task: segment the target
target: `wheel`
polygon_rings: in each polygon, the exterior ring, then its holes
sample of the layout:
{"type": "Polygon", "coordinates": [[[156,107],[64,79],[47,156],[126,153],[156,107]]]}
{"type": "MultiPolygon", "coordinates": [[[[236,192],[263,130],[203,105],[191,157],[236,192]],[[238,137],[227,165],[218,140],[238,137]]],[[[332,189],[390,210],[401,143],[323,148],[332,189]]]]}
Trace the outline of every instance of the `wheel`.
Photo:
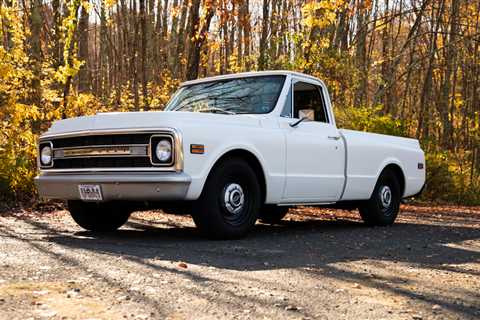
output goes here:
{"type": "Polygon", "coordinates": [[[364,222],[369,225],[384,226],[393,224],[398,214],[401,200],[401,190],[400,185],[396,176],[391,170],[385,170],[380,176],[370,199],[366,201],[359,206],[359,212],[364,222]]]}
{"type": "Polygon", "coordinates": [[[116,230],[126,223],[132,211],[126,204],[121,205],[118,203],[94,203],[78,201],[68,201],[68,209],[74,221],[81,227],[87,230],[99,232],[112,231],[116,230]]]}
{"type": "Polygon", "coordinates": [[[255,223],[257,218],[261,200],[261,190],[254,171],[243,159],[232,158],[224,161],[214,168],[207,180],[201,195],[192,208],[192,214],[195,224],[204,235],[210,238],[217,239],[230,239],[243,237],[251,230],[255,223]]]}
{"type": "Polygon", "coordinates": [[[262,223],[273,224],[280,222],[286,215],[289,211],[289,207],[273,205],[264,205],[261,210],[259,216],[259,218],[262,223]]]}

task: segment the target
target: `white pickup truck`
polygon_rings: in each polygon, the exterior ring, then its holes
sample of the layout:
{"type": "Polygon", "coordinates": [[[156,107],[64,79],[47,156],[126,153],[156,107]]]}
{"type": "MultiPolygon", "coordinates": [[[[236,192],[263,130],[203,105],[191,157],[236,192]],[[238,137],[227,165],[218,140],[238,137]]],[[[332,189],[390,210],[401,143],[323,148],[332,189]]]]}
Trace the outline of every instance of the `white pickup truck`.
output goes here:
{"type": "Polygon", "coordinates": [[[66,200],[73,219],[83,228],[94,231],[116,230],[127,221],[132,211],[149,206],[189,212],[202,233],[213,238],[237,238],[245,235],[258,220],[273,224],[283,218],[291,206],[310,205],[359,209],[362,219],[369,225],[388,225],[393,223],[398,213],[401,199],[419,194],[425,182],[425,159],[418,140],[341,129],[337,128],[328,92],[324,83],[315,77],[288,71],[269,71],[226,75],[190,81],[182,84],[163,112],[104,113],[58,121],[40,138],[38,164],[40,172],[36,180],[40,196],[66,200]]]}

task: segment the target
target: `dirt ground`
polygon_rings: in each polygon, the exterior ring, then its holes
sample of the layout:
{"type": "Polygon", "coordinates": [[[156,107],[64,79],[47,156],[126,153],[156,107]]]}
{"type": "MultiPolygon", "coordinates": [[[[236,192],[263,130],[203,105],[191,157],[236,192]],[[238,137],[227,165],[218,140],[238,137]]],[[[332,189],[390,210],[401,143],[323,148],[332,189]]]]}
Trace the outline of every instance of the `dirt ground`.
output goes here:
{"type": "Polygon", "coordinates": [[[272,226],[257,224],[253,233],[245,239],[234,241],[211,241],[200,238],[188,217],[176,217],[157,212],[135,213],[125,227],[115,233],[98,235],[83,231],[73,223],[66,211],[60,210],[44,213],[18,210],[0,215],[0,319],[276,319],[480,319],[480,208],[404,206],[402,215],[393,227],[373,228],[363,226],[355,213],[305,208],[292,210],[281,225],[272,226]]]}

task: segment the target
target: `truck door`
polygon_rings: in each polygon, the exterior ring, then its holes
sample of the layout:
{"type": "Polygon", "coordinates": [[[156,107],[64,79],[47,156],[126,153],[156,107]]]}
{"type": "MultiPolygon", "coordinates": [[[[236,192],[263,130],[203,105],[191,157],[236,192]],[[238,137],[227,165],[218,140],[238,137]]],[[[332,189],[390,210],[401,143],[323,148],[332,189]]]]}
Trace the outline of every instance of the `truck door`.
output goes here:
{"type": "Polygon", "coordinates": [[[329,102],[325,97],[328,93],[325,88],[317,83],[293,78],[287,103],[280,119],[280,126],[284,130],[286,138],[286,179],[283,198],[283,202],[305,202],[322,202],[337,201],[341,196],[345,178],[344,173],[346,157],[344,141],[328,111],[330,107],[329,102]],[[295,126],[291,125],[303,118],[307,118],[295,126]]]}

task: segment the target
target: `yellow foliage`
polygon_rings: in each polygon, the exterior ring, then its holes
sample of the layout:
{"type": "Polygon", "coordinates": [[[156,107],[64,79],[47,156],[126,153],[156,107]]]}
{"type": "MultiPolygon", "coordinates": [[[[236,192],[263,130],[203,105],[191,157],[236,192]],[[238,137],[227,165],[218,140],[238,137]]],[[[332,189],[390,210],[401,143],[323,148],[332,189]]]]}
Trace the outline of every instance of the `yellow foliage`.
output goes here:
{"type": "Polygon", "coordinates": [[[326,0],[322,1],[311,1],[302,6],[303,21],[302,21],[305,27],[312,29],[316,27],[322,28],[327,26],[335,21],[338,9],[342,8],[345,4],[345,0],[326,0]]]}
{"type": "MultiPolygon", "coordinates": [[[[33,182],[36,154],[36,136],[31,128],[42,118],[37,106],[28,105],[22,102],[27,100],[31,93],[29,85],[33,77],[24,45],[25,37],[25,31],[21,26],[22,20],[13,10],[5,9],[0,12],[0,20],[7,21],[8,31],[12,41],[12,47],[9,51],[0,45],[0,93],[0,144],[1,148],[0,159],[0,192],[4,193],[4,190],[19,192],[30,192],[33,188],[33,182]]],[[[2,38],[2,31],[0,31],[0,38],[2,38]]]]}
{"type": "MultiPolygon", "coordinates": [[[[0,41],[0,194],[2,198],[8,195],[16,197],[30,197],[35,194],[34,178],[37,173],[37,142],[39,134],[47,129],[53,121],[66,117],[72,117],[112,111],[134,111],[134,101],[128,85],[117,92],[113,92],[109,99],[102,101],[91,94],[77,93],[73,87],[67,100],[63,100],[63,89],[68,78],[76,75],[83,62],[77,59],[76,50],[73,40],[73,35],[76,29],[76,15],[72,14],[64,19],[62,37],[65,42],[64,53],[65,65],[54,68],[51,59],[47,58],[42,62],[40,79],[36,79],[31,67],[33,62],[29,56],[26,35],[29,31],[25,26],[18,11],[2,8],[0,14],[0,39],[4,38],[4,32],[8,32],[11,40],[11,47],[5,48],[0,41]],[[33,89],[31,85],[34,79],[40,81],[41,93],[41,102],[38,106],[32,102],[33,89]],[[68,107],[64,107],[65,101],[68,107]]],[[[179,81],[173,78],[167,71],[162,74],[162,85],[148,83],[148,106],[154,110],[162,110],[169,98],[171,93],[177,88],[179,81]]],[[[81,5],[88,6],[86,1],[73,0],[69,2],[70,12],[81,5]]],[[[145,108],[143,100],[141,98],[141,108],[145,108]]]]}
{"type": "Polygon", "coordinates": [[[118,0],[103,0],[104,3],[107,8],[110,8],[117,4],[118,0]]]}

